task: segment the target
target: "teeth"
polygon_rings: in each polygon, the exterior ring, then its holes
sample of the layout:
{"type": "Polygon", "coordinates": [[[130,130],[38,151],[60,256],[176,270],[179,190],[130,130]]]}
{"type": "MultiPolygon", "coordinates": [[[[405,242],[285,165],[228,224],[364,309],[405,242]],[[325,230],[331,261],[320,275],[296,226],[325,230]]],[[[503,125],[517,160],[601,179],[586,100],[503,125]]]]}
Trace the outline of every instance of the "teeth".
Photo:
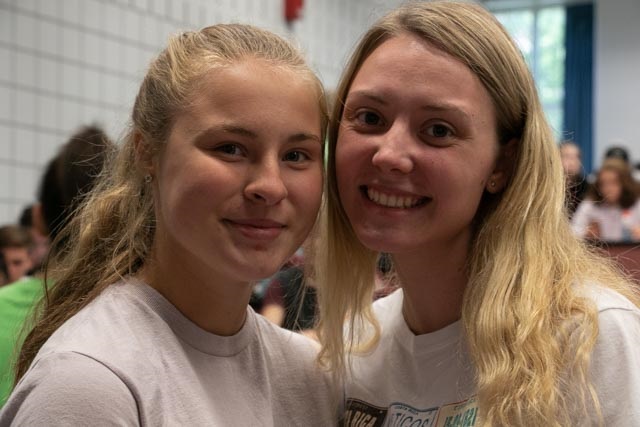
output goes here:
{"type": "Polygon", "coordinates": [[[405,197],[394,195],[388,195],[369,188],[367,188],[367,195],[370,200],[380,205],[396,208],[409,208],[415,206],[421,202],[421,198],[417,197],[405,197]]]}

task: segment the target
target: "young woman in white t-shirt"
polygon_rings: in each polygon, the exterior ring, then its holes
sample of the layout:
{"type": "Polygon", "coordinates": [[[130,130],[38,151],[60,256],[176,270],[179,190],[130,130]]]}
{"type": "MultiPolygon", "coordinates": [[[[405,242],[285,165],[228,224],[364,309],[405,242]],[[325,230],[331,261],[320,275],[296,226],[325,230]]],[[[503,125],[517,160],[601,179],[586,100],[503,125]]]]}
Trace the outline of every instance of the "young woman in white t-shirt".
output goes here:
{"type": "Polygon", "coordinates": [[[640,296],[635,288],[573,235],[565,209],[565,188],[558,150],[537,95],[535,84],[521,53],[498,21],[478,4],[439,1],[410,3],[389,13],[370,28],[356,48],[337,90],[330,128],[326,226],[316,268],[320,307],[319,337],[323,343],[322,356],[344,384],[345,398],[344,425],[495,426],[640,425],[640,296]],[[388,253],[402,288],[372,305],[376,260],[380,253],[388,253]]]}

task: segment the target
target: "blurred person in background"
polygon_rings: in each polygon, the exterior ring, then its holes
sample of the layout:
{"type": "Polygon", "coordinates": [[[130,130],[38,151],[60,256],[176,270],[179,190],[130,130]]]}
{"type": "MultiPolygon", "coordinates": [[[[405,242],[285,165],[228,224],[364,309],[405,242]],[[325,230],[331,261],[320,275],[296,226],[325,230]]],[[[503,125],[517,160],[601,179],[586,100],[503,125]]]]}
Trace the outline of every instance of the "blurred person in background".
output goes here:
{"type": "Polygon", "coordinates": [[[588,184],[585,176],[582,162],[580,149],[576,143],[567,140],[562,142],[559,146],[561,161],[565,176],[565,182],[567,189],[566,203],[569,216],[573,215],[577,207],[584,198],[588,188],[588,184]]]}
{"type": "Polygon", "coordinates": [[[40,269],[45,259],[49,249],[49,237],[41,231],[38,227],[36,227],[33,221],[33,209],[34,205],[29,205],[23,209],[19,219],[19,225],[28,229],[33,243],[29,254],[32,262],[32,266],[31,271],[32,273],[40,269]]]}
{"type": "Polygon", "coordinates": [[[31,236],[28,229],[18,225],[5,225],[0,228],[0,251],[3,255],[7,271],[7,275],[5,284],[15,282],[26,276],[31,269],[33,265],[30,253],[33,243],[31,236]]]}
{"type": "Polygon", "coordinates": [[[609,157],[602,164],[596,175],[596,181],[591,191],[578,207],[572,219],[572,227],[577,236],[582,238],[599,240],[609,242],[628,242],[640,240],[640,204],[638,200],[637,187],[632,177],[628,163],[621,158],[609,157]]]}
{"type": "MultiPolygon", "coordinates": [[[[38,202],[32,207],[33,224],[41,234],[49,237],[53,240],[68,221],[71,213],[79,206],[87,192],[92,188],[95,178],[99,174],[108,152],[113,146],[104,132],[97,125],[80,128],[60,149],[55,157],[49,161],[41,178],[38,194],[38,202]]],[[[42,298],[44,292],[43,277],[38,271],[34,276],[6,286],[0,290],[0,408],[9,395],[13,381],[13,370],[17,353],[24,338],[23,333],[31,327],[30,317],[37,302],[42,298]]],[[[30,234],[25,230],[26,236],[30,234]]]]}
{"type": "Polygon", "coordinates": [[[7,283],[7,279],[8,273],[6,267],[3,254],[0,251],[0,287],[3,284],[7,283]]]}

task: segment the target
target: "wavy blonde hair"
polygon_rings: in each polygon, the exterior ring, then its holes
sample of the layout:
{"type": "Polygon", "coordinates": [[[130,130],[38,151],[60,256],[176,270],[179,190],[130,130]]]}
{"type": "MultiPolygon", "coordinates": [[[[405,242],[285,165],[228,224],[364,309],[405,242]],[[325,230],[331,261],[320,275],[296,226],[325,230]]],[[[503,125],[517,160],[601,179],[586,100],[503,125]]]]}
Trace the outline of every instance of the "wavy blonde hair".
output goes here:
{"type": "Polygon", "coordinates": [[[564,207],[564,179],[557,147],[545,119],[532,77],[519,51],[504,29],[491,14],[478,5],[450,2],[419,2],[405,5],[393,11],[374,24],[363,37],[350,60],[337,91],[329,129],[328,185],[316,269],[319,285],[320,316],[318,334],[322,344],[320,360],[331,369],[337,381],[345,374],[347,353],[374,347],[381,333],[371,310],[376,254],[358,241],[339,199],[336,180],[335,151],[344,102],[352,81],[366,58],[386,40],[401,34],[410,34],[421,38],[464,63],[480,80],[490,95],[496,110],[498,135],[501,146],[513,139],[517,140],[510,179],[504,191],[496,196],[485,193],[475,219],[470,254],[467,262],[468,282],[463,300],[462,321],[475,372],[480,421],[481,425],[571,425],[571,413],[595,406],[599,414],[597,397],[588,377],[590,357],[598,332],[597,310],[591,301],[581,296],[580,283],[597,282],[613,288],[638,305],[640,298],[625,278],[608,262],[595,254],[572,234],[564,207]],[[361,337],[354,332],[367,325],[373,326],[374,336],[361,337]]]}
{"type": "Polygon", "coordinates": [[[199,31],[183,33],[170,38],[168,45],[151,64],[139,90],[132,113],[132,125],[119,150],[112,156],[97,184],[62,235],[68,241],[63,250],[55,254],[47,269],[47,282],[52,284],[47,293],[42,314],[24,342],[16,368],[16,383],[26,371],[40,348],[57,328],[95,298],[107,287],[127,275],[134,274],[143,266],[152,246],[155,227],[154,204],[152,193],[144,183],[143,170],[137,159],[136,141],[142,140],[152,155],[158,155],[165,144],[176,116],[187,108],[204,75],[215,68],[228,66],[246,59],[256,58],[278,67],[284,67],[297,73],[309,81],[315,90],[322,117],[322,136],[324,140],[328,113],[322,84],[307,65],[301,53],[290,43],[274,33],[251,26],[238,24],[222,24],[205,28],[199,31]]]}

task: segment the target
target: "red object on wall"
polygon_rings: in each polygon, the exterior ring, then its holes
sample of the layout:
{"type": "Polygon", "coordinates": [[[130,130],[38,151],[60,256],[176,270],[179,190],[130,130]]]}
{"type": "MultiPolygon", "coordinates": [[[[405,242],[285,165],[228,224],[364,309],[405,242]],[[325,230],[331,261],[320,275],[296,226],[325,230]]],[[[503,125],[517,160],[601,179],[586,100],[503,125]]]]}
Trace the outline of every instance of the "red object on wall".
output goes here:
{"type": "Polygon", "coordinates": [[[303,6],[303,0],[284,0],[285,6],[285,19],[287,23],[290,23],[299,18],[300,18],[300,13],[303,6]]]}

